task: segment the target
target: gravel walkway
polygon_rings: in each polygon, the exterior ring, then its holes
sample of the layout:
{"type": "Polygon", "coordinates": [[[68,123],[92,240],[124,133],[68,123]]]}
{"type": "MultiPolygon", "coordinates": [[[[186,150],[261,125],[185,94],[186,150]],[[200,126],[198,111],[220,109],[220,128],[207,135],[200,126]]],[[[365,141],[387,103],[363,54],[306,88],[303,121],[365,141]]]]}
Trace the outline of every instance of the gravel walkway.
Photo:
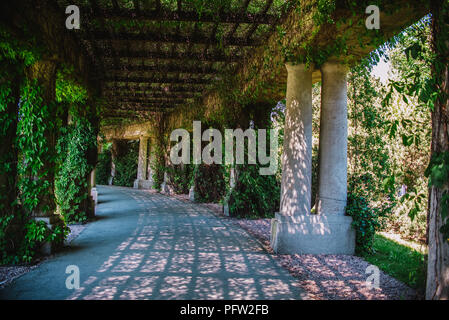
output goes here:
{"type": "MultiPolygon", "coordinates": [[[[320,300],[383,300],[420,299],[416,291],[380,270],[380,289],[370,288],[366,285],[366,279],[371,274],[364,274],[370,264],[358,256],[338,255],[275,255],[270,246],[270,231],[271,219],[259,219],[255,220],[231,218],[225,217],[247,231],[262,243],[265,249],[292,275],[298,279],[300,287],[307,291],[307,299],[320,300]]],[[[211,210],[217,215],[224,217],[221,204],[201,204],[211,210]]],[[[179,200],[188,201],[188,195],[175,195],[179,200]]]]}
{"type": "Polygon", "coordinates": [[[344,255],[278,255],[274,254],[269,244],[270,238],[270,219],[260,219],[256,220],[240,219],[232,219],[232,221],[247,231],[260,241],[268,252],[272,253],[274,258],[295,277],[298,279],[300,287],[304,289],[307,293],[307,298],[317,300],[383,300],[418,299],[416,292],[401,282],[380,271],[380,288],[376,289],[371,289],[367,287],[366,280],[369,275],[364,273],[370,264],[360,257],[344,255]]]}

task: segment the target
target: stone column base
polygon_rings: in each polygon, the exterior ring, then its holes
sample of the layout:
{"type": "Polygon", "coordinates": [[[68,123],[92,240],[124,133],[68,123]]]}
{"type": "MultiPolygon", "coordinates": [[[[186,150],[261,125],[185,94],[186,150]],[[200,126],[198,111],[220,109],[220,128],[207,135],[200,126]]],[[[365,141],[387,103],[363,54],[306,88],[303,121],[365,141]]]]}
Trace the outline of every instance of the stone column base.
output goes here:
{"type": "Polygon", "coordinates": [[[276,212],[275,218],[271,222],[271,235],[270,244],[274,251],[279,254],[340,254],[353,255],[355,251],[355,230],[351,227],[352,217],[341,215],[314,215],[286,216],[276,212]]]}
{"type": "MultiPolygon", "coordinates": [[[[60,226],[64,223],[63,222],[59,215],[55,214],[47,217],[34,217],[33,219],[36,221],[44,221],[49,229],[53,230],[55,227],[60,226]]],[[[51,242],[46,242],[41,245],[40,252],[44,255],[50,255],[55,252],[63,246],[63,244],[55,244],[51,242]]]]}
{"type": "Polygon", "coordinates": [[[169,195],[173,193],[173,188],[169,186],[166,182],[163,182],[161,185],[161,189],[160,193],[169,195]]]}
{"type": "Polygon", "coordinates": [[[195,196],[194,187],[192,186],[189,190],[189,201],[190,201],[194,202],[195,200],[195,196]]]}
{"type": "Polygon", "coordinates": [[[98,201],[98,192],[96,188],[95,187],[91,189],[91,196],[93,200],[95,205],[97,205],[98,201]]]}
{"type": "Polygon", "coordinates": [[[224,215],[229,217],[230,216],[230,212],[228,203],[227,202],[223,204],[223,213],[224,215]]]}
{"type": "Polygon", "coordinates": [[[153,185],[153,182],[150,180],[145,180],[135,179],[133,187],[136,189],[152,189],[153,185]]]}
{"type": "Polygon", "coordinates": [[[230,194],[229,194],[225,196],[223,200],[223,213],[224,215],[229,217],[230,216],[230,212],[229,203],[230,194]]]}

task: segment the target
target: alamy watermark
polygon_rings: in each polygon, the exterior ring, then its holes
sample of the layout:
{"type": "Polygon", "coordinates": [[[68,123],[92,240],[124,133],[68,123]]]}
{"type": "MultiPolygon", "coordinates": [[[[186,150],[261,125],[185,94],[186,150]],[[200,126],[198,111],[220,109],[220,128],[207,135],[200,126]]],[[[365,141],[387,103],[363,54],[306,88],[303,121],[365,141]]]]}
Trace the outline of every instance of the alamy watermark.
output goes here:
{"type": "Polygon", "coordinates": [[[78,6],[74,5],[70,5],[66,7],[65,13],[70,15],[66,18],[65,26],[66,24],[66,28],[70,30],[75,29],[80,29],[80,10],[78,6]]]}
{"type": "Polygon", "coordinates": [[[68,290],[79,289],[80,287],[80,271],[78,266],[74,265],[70,265],[66,267],[65,273],[70,275],[66,278],[65,284],[68,290]]]}
{"type": "Polygon", "coordinates": [[[380,271],[378,267],[373,265],[371,265],[367,267],[365,271],[365,274],[369,274],[368,278],[366,280],[366,284],[369,289],[379,289],[380,287],[380,271]]]}
{"type": "MultiPolygon", "coordinates": [[[[241,129],[225,129],[224,138],[224,144],[225,154],[224,161],[226,165],[241,164],[245,164],[245,138],[247,141],[247,164],[257,164],[257,160],[262,167],[258,170],[261,175],[275,175],[278,165],[278,129],[269,129],[269,149],[267,154],[267,129],[256,129],[249,128],[244,131],[241,129]]],[[[178,143],[171,148],[170,155],[170,159],[173,164],[190,164],[193,157],[192,164],[222,164],[223,160],[223,138],[221,132],[216,129],[206,129],[203,133],[201,129],[201,121],[193,121],[193,149],[191,145],[190,133],[184,129],[175,129],[170,136],[170,141],[178,143]],[[202,142],[210,142],[205,146],[202,150],[202,142]]]]}
{"type": "Polygon", "coordinates": [[[366,9],[365,13],[369,15],[365,22],[365,25],[367,29],[371,30],[376,29],[374,30],[379,30],[380,28],[380,10],[378,6],[374,5],[369,5],[366,9]]]}

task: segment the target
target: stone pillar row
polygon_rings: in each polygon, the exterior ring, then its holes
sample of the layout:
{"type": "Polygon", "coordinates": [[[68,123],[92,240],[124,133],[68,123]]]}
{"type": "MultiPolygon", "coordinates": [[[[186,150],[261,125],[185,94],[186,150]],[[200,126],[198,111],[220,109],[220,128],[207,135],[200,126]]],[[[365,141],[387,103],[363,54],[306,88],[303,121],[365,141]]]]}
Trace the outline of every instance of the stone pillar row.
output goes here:
{"type": "Polygon", "coordinates": [[[321,67],[322,79],[322,89],[319,161],[319,181],[316,214],[311,214],[312,138],[312,76],[313,66],[307,67],[303,64],[286,66],[288,72],[286,102],[286,114],[284,134],[284,151],[282,160],[283,168],[281,188],[281,201],[280,210],[272,221],[271,232],[271,245],[275,252],[290,254],[354,254],[355,244],[355,232],[351,226],[352,219],[345,215],[347,187],[347,93],[346,80],[347,68],[337,63],[327,62],[321,67]]]}
{"type": "MultiPolygon", "coordinates": [[[[30,81],[37,81],[40,86],[42,91],[43,105],[49,105],[55,101],[56,95],[56,77],[58,65],[57,61],[50,58],[44,58],[35,63],[26,70],[26,75],[30,81]]],[[[47,191],[40,197],[39,202],[32,213],[32,217],[37,221],[44,221],[51,230],[57,226],[61,226],[63,222],[60,215],[57,212],[54,190],[54,172],[52,170],[45,172],[45,179],[51,182],[47,191]]],[[[49,152],[55,152],[57,132],[49,129],[45,134],[45,138],[47,141],[49,152]]],[[[89,177],[92,197],[96,200],[97,196],[95,186],[95,171],[94,169],[89,177]]],[[[47,242],[40,248],[43,254],[51,254],[56,249],[53,243],[47,242]]],[[[43,170],[53,167],[53,163],[49,162],[44,164],[43,170]]],[[[70,125],[71,119],[69,114],[67,121],[70,125]]],[[[51,115],[56,117],[56,114],[51,115]]],[[[33,179],[39,179],[35,177],[33,179]]]]}
{"type": "MultiPolygon", "coordinates": [[[[49,105],[55,101],[56,95],[56,83],[57,63],[51,59],[43,59],[36,62],[26,70],[26,74],[28,79],[32,81],[36,80],[42,90],[42,105],[49,105]]],[[[48,190],[40,196],[39,202],[32,212],[32,217],[37,221],[41,221],[45,222],[49,229],[53,229],[63,223],[60,215],[56,213],[56,203],[54,191],[54,173],[51,169],[44,176],[50,183],[48,190]]],[[[56,132],[53,130],[48,130],[45,135],[50,152],[53,152],[56,145],[56,132]]],[[[55,251],[54,244],[50,242],[45,242],[40,249],[43,254],[50,254],[55,251]]],[[[53,163],[44,163],[43,170],[45,171],[53,166],[53,163]]]]}

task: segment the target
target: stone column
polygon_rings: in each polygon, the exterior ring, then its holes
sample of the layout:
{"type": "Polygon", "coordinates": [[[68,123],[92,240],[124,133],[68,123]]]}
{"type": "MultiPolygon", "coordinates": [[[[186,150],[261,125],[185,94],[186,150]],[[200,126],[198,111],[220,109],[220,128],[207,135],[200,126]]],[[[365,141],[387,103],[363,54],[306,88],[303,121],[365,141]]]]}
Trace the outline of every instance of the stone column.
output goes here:
{"type": "Polygon", "coordinates": [[[288,76],[287,85],[286,115],[284,133],[284,151],[282,159],[283,172],[281,186],[281,196],[280,213],[284,216],[294,216],[310,214],[311,190],[312,142],[312,67],[306,68],[305,64],[299,65],[287,65],[288,76]]]}
{"type": "Polygon", "coordinates": [[[96,168],[94,168],[91,172],[90,176],[90,180],[91,194],[93,200],[96,206],[98,199],[98,192],[96,186],[96,168]]]}
{"type": "MultiPolygon", "coordinates": [[[[340,214],[322,214],[312,215],[310,211],[311,189],[311,74],[299,67],[288,67],[287,96],[287,112],[285,130],[283,164],[283,173],[281,191],[281,209],[272,222],[271,244],[276,253],[301,254],[354,254],[355,233],[351,227],[351,218],[344,215],[344,207],[340,207],[340,214]]],[[[328,180],[330,176],[335,174],[338,178],[340,188],[343,179],[346,184],[346,155],[341,160],[342,154],[346,154],[347,127],[346,122],[346,72],[344,68],[327,64],[323,65],[322,104],[322,120],[321,135],[326,134],[326,143],[320,143],[320,159],[325,159],[319,165],[327,165],[334,161],[334,154],[330,153],[337,149],[335,163],[331,165],[333,169],[326,168],[320,176],[320,186],[327,184],[324,190],[334,190],[327,185],[333,183],[333,178],[328,180]],[[333,131],[329,128],[340,128],[333,131]],[[324,147],[332,145],[331,149],[324,147]]],[[[346,186],[337,192],[340,196],[344,193],[346,198],[346,186]]]]}
{"type": "Polygon", "coordinates": [[[272,219],[271,234],[271,245],[275,252],[282,253],[302,253],[300,238],[301,219],[310,217],[311,190],[312,140],[312,67],[307,68],[304,64],[294,65],[286,64],[288,74],[287,81],[286,106],[286,114],[284,132],[284,141],[282,161],[283,170],[282,174],[281,189],[280,212],[272,219]]]}
{"type": "MultiPolygon", "coordinates": [[[[56,213],[56,203],[54,191],[54,166],[54,162],[45,159],[41,177],[49,182],[48,189],[40,194],[39,198],[39,202],[33,210],[32,213],[33,218],[38,221],[44,221],[51,230],[63,222],[60,215],[56,213]]],[[[27,73],[28,78],[33,81],[36,80],[42,91],[42,103],[41,107],[45,105],[48,107],[54,103],[56,94],[56,82],[57,62],[50,59],[44,59],[37,62],[28,68],[27,73]]],[[[56,133],[55,129],[48,129],[44,134],[49,154],[55,154],[56,138],[56,133]]],[[[46,242],[41,248],[42,253],[46,254],[50,254],[55,250],[54,245],[50,242],[46,242]]],[[[50,116],[55,117],[55,112],[50,116]]],[[[45,119],[53,121],[55,119],[45,119]]],[[[32,177],[36,180],[40,178],[32,177]]]]}
{"type": "Polygon", "coordinates": [[[20,100],[20,93],[21,75],[15,70],[17,69],[14,63],[11,62],[6,65],[1,65],[9,72],[0,79],[2,85],[8,85],[10,90],[8,96],[10,99],[2,112],[2,116],[1,125],[2,129],[0,135],[1,139],[0,150],[0,217],[4,214],[10,214],[15,213],[16,207],[13,203],[16,201],[18,192],[17,183],[17,172],[18,148],[15,142],[17,138],[18,111],[18,107],[20,100]]]}
{"type": "Polygon", "coordinates": [[[139,152],[138,167],[137,174],[137,178],[134,182],[134,188],[138,189],[140,188],[147,189],[151,188],[150,183],[147,179],[147,174],[148,146],[148,142],[149,138],[145,136],[141,136],[143,137],[140,137],[139,152]]]}
{"type": "Polygon", "coordinates": [[[228,202],[229,203],[230,196],[236,184],[236,171],[234,167],[233,166],[230,170],[230,179],[229,183],[230,185],[230,189],[228,193],[225,197],[223,207],[223,212],[225,216],[230,216],[229,206],[228,202]]]}
{"type": "Polygon", "coordinates": [[[345,211],[347,195],[347,137],[348,133],[347,112],[347,92],[346,75],[348,71],[346,66],[333,63],[327,62],[321,67],[322,79],[322,87],[319,146],[319,167],[318,188],[316,204],[317,214],[331,215],[333,214],[344,215],[345,211]]]}
{"type": "Polygon", "coordinates": [[[111,155],[111,175],[108,182],[109,185],[112,185],[116,173],[115,162],[117,158],[118,154],[118,148],[119,150],[118,141],[114,139],[112,140],[111,155]]]}
{"type": "Polygon", "coordinates": [[[328,247],[329,253],[342,254],[354,254],[355,248],[355,231],[351,226],[352,218],[345,215],[347,196],[347,140],[348,132],[347,109],[347,77],[348,68],[342,64],[331,62],[325,62],[321,68],[322,78],[321,108],[320,123],[318,189],[316,203],[316,212],[328,225],[328,231],[326,235],[332,244],[328,247]]]}
{"type": "Polygon", "coordinates": [[[164,172],[164,176],[163,181],[161,185],[161,193],[168,194],[170,194],[170,191],[168,187],[168,183],[169,181],[167,172],[164,172]]]}
{"type": "Polygon", "coordinates": [[[154,181],[153,176],[154,172],[153,167],[155,165],[156,161],[156,153],[155,155],[156,148],[155,141],[154,137],[149,139],[149,144],[148,149],[149,147],[148,163],[147,178],[149,182],[149,185],[150,189],[154,189],[154,181]]]}

